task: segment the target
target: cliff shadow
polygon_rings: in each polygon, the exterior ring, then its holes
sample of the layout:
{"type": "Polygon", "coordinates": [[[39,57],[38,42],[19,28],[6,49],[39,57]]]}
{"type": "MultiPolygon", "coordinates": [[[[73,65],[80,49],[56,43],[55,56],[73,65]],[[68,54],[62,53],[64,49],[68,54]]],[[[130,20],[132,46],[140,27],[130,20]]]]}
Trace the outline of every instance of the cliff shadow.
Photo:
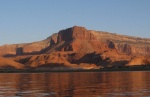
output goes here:
{"type": "Polygon", "coordinates": [[[6,54],[1,57],[3,57],[7,58],[8,57],[15,57],[17,55],[13,54],[6,54]]]}
{"type": "Polygon", "coordinates": [[[121,67],[125,66],[128,62],[129,61],[123,60],[121,61],[116,61],[109,64],[110,65],[113,67],[121,67]]]}
{"type": "Polygon", "coordinates": [[[67,66],[64,65],[66,64],[61,63],[63,64],[57,63],[48,63],[50,64],[46,64],[40,65],[36,67],[35,68],[35,69],[40,70],[69,70],[71,68],[67,66]]]}
{"type": "Polygon", "coordinates": [[[93,53],[89,53],[84,55],[84,56],[77,60],[73,60],[71,63],[79,64],[80,63],[88,63],[93,64],[91,63],[95,64],[100,63],[98,62],[102,61],[102,59],[100,55],[101,54],[96,54],[94,51],[93,53]]]}

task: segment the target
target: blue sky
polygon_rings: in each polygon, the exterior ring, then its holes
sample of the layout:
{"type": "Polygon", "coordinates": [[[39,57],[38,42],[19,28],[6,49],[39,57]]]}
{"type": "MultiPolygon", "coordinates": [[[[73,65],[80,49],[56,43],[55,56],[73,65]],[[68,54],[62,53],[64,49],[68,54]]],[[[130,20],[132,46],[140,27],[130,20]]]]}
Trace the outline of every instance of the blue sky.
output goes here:
{"type": "Polygon", "coordinates": [[[150,38],[150,0],[0,0],[0,45],[6,44],[23,43],[36,41],[45,39],[53,33],[57,33],[58,31],[75,25],[82,26],[86,27],[88,29],[102,31],[106,31],[114,33],[122,34],[126,35],[143,37],[148,38],[150,38]]]}

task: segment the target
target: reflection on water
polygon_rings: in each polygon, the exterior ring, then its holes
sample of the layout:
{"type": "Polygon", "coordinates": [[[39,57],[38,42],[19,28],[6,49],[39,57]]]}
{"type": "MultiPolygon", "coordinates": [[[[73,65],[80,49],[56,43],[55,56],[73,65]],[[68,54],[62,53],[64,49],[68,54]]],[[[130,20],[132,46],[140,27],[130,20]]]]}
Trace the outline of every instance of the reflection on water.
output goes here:
{"type": "Polygon", "coordinates": [[[0,74],[0,97],[141,97],[146,96],[146,97],[150,95],[150,72],[99,72],[86,72],[88,73],[82,72],[68,72],[64,73],[60,72],[61,73],[37,73],[27,74],[29,73],[24,74],[20,73],[10,74],[0,74]]]}

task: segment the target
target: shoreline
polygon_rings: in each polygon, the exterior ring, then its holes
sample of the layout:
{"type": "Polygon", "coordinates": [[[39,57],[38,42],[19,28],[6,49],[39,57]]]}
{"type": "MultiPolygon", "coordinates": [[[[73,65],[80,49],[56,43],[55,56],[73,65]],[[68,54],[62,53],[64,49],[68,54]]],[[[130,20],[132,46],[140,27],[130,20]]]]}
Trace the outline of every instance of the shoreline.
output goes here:
{"type": "Polygon", "coordinates": [[[0,69],[0,73],[41,73],[56,72],[110,72],[121,71],[119,72],[124,71],[150,71],[150,65],[143,65],[141,66],[129,66],[115,67],[109,67],[98,69],[56,69],[58,70],[54,69],[46,69],[48,70],[40,69],[0,69]]]}

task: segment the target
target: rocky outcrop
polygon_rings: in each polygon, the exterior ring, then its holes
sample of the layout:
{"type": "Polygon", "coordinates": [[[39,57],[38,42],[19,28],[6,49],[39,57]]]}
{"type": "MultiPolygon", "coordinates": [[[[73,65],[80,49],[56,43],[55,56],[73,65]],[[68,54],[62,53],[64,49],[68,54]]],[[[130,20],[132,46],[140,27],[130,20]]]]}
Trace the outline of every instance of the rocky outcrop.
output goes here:
{"type": "Polygon", "coordinates": [[[116,44],[115,47],[117,49],[118,53],[121,53],[119,54],[123,53],[128,55],[132,54],[132,52],[131,45],[127,44],[116,44]]]}
{"type": "Polygon", "coordinates": [[[89,32],[86,28],[83,27],[75,26],[74,27],[59,31],[58,36],[58,43],[62,41],[67,41],[67,42],[75,40],[91,40],[89,41],[94,40],[95,40],[95,36],[91,33],[90,34],[90,30],[89,32]]]}
{"type": "Polygon", "coordinates": [[[142,56],[137,56],[139,57],[135,57],[130,60],[127,65],[127,66],[140,65],[150,65],[150,57],[142,56]]]}
{"type": "Polygon", "coordinates": [[[16,53],[16,49],[17,45],[13,44],[15,45],[6,45],[0,46],[0,54],[1,56],[6,55],[15,55],[16,53]]]}
{"type": "Polygon", "coordinates": [[[57,44],[52,48],[54,52],[55,51],[71,51],[83,53],[91,53],[95,51],[98,52],[102,52],[108,49],[108,43],[107,45],[106,41],[101,41],[97,40],[97,36],[89,30],[85,29],[87,28],[75,26],[74,27],[63,30],[62,30],[58,33],[57,44]]]}
{"type": "Polygon", "coordinates": [[[134,37],[123,35],[121,35],[113,33],[104,32],[98,31],[99,32],[95,31],[90,31],[95,35],[96,35],[98,40],[101,41],[107,41],[109,48],[115,47],[115,48],[119,54],[123,54],[139,56],[143,55],[146,56],[150,56],[150,39],[146,38],[148,39],[144,38],[134,37]]]}
{"type": "Polygon", "coordinates": [[[56,51],[78,51],[87,53],[94,52],[94,51],[97,52],[101,53],[105,51],[107,51],[111,49],[116,49],[119,54],[136,55],[145,55],[150,56],[150,40],[148,39],[144,39],[136,37],[133,37],[115,34],[110,33],[106,32],[102,32],[87,30],[86,28],[77,26],[76,26],[63,30],[59,31],[58,34],[54,34],[48,38],[42,41],[30,43],[20,44],[8,45],[0,46],[0,55],[16,55],[31,54],[35,54],[48,53],[56,51]]]}
{"type": "MultiPolygon", "coordinates": [[[[63,68],[61,67],[65,68],[80,69],[90,69],[98,67],[91,61],[89,63],[89,60],[84,59],[78,60],[80,59],[76,58],[76,53],[70,52],[54,52],[50,54],[49,54],[33,55],[35,56],[26,57],[22,57],[22,58],[18,56],[19,57],[14,58],[14,60],[19,62],[25,64],[26,67],[29,68],[46,68],[44,67],[48,68],[50,67],[51,69],[56,68],[63,68]]],[[[78,58],[80,56],[80,57],[84,57],[82,56],[78,54],[78,58]]],[[[99,62],[97,61],[99,60],[95,61],[95,62],[99,62]]],[[[88,56],[87,58],[89,58],[88,56]]],[[[94,58],[93,59],[94,61],[94,58]]]]}
{"type": "Polygon", "coordinates": [[[3,56],[7,56],[22,55],[26,55],[31,54],[29,55],[35,54],[39,54],[45,52],[47,49],[48,48],[52,46],[57,43],[57,34],[53,34],[53,35],[44,40],[36,42],[30,43],[18,44],[6,45],[0,46],[0,55],[3,56]]]}
{"type": "Polygon", "coordinates": [[[16,55],[18,56],[14,58],[14,60],[26,65],[28,67],[33,67],[31,68],[46,66],[54,67],[57,66],[68,67],[85,68],[83,67],[90,68],[104,67],[119,66],[124,66],[127,64],[131,64],[129,65],[136,64],[146,64],[141,62],[146,59],[144,59],[140,58],[141,61],[133,61],[138,59],[130,60],[138,56],[150,56],[150,39],[146,39],[142,38],[115,34],[106,32],[102,32],[98,31],[88,30],[83,27],[75,26],[73,27],[59,31],[58,34],[54,34],[46,39],[41,41],[37,42],[22,44],[18,44],[1,46],[0,49],[0,55],[16,55]],[[23,55],[26,57],[21,57],[18,55],[23,55]]]}
{"type": "Polygon", "coordinates": [[[57,41],[57,45],[60,45],[61,44],[61,46],[59,46],[59,50],[58,48],[54,48],[56,52],[57,51],[67,51],[86,52],[84,51],[88,52],[92,52],[94,51],[93,47],[92,47],[90,42],[92,41],[96,41],[96,38],[93,33],[90,32],[90,31],[83,27],[74,26],[74,27],[59,31],[57,41]]]}

